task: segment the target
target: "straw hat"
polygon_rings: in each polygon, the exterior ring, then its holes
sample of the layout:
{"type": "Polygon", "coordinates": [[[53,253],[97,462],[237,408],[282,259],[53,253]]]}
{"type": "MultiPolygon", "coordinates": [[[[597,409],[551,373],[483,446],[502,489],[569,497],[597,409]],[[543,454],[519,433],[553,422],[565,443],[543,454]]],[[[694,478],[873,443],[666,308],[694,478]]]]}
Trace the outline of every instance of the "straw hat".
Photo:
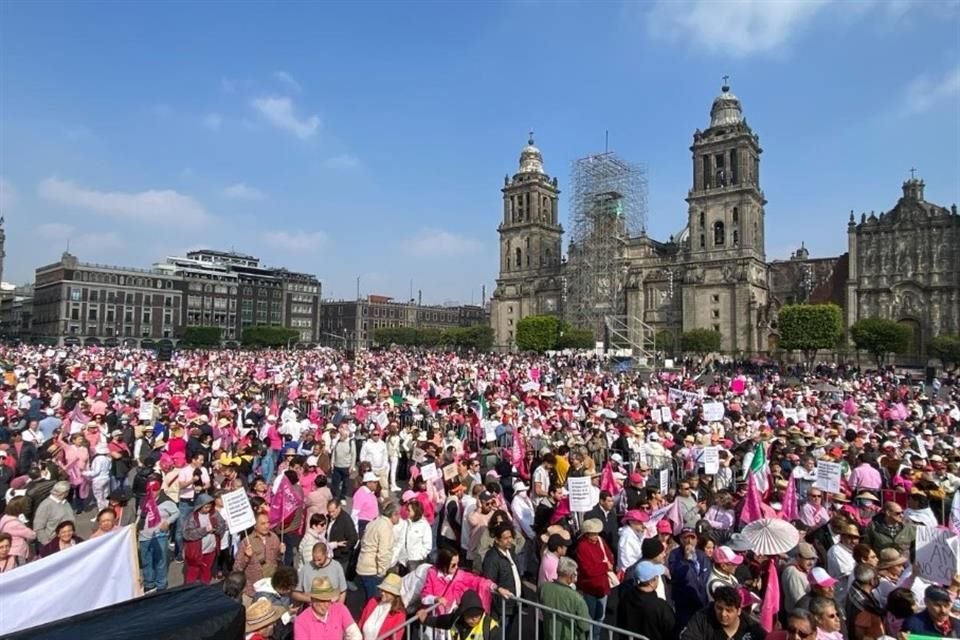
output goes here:
{"type": "Polygon", "coordinates": [[[274,623],[284,614],[285,610],[282,606],[271,605],[270,601],[265,598],[261,598],[246,607],[246,618],[245,633],[251,633],[265,628],[274,623]]]}
{"type": "Polygon", "coordinates": [[[907,564],[908,560],[902,555],[898,549],[890,547],[881,550],[878,557],[879,561],[877,567],[878,570],[882,570],[907,564]]]}
{"type": "Polygon", "coordinates": [[[382,591],[386,592],[399,597],[401,594],[401,589],[402,581],[399,575],[394,573],[391,573],[385,576],[385,577],[378,587],[382,591]]]}
{"type": "Polygon", "coordinates": [[[328,577],[319,577],[314,579],[311,585],[310,596],[311,600],[328,601],[332,601],[338,598],[340,594],[333,586],[328,577]]]}

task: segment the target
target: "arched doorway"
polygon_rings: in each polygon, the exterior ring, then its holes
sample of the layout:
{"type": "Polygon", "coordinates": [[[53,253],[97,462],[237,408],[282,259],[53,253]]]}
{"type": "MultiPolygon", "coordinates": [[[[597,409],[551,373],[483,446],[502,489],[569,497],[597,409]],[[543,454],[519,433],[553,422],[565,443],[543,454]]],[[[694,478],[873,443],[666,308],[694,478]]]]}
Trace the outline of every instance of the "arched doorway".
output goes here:
{"type": "Polygon", "coordinates": [[[910,357],[919,357],[921,353],[922,339],[922,329],[919,322],[910,318],[899,319],[898,324],[908,327],[911,331],[911,335],[908,346],[903,355],[910,357]]]}
{"type": "Polygon", "coordinates": [[[776,333],[772,333],[768,335],[767,342],[767,346],[768,352],[772,353],[776,352],[779,348],[779,337],[776,333]]]}

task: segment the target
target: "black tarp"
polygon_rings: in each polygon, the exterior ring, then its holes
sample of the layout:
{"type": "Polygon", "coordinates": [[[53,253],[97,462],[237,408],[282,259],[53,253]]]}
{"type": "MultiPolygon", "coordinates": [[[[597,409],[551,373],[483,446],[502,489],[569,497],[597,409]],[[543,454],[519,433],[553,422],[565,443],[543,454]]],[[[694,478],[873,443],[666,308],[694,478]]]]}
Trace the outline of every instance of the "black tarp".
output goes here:
{"type": "MultiPolygon", "coordinates": [[[[2,640],[206,640],[244,640],[245,612],[242,604],[225,596],[220,588],[199,584],[193,584],[153,593],[142,597],[3,636],[2,640]]],[[[56,608],[56,597],[70,597],[68,592],[57,596],[53,593],[49,605],[56,608]]]]}

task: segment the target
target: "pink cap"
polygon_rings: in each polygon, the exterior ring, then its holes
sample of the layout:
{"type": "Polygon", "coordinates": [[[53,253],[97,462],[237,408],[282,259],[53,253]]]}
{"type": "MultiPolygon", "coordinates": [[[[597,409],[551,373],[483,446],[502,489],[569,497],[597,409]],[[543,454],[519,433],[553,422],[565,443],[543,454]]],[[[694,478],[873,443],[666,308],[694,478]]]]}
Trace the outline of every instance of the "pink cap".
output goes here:
{"type": "Polygon", "coordinates": [[[666,519],[661,519],[657,524],[657,532],[660,534],[673,534],[673,526],[671,522],[666,519]]]}
{"type": "Polygon", "coordinates": [[[633,484],[638,484],[644,482],[642,477],[638,472],[634,472],[629,475],[629,482],[633,484]]]}
{"type": "Polygon", "coordinates": [[[728,563],[736,565],[740,565],[743,561],[743,556],[735,553],[729,546],[719,546],[714,552],[713,559],[714,563],[720,564],[721,563],[728,563]]]}
{"type": "Polygon", "coordinates": [[[624,523],[635,522],[643,523],[649,521],[649,513],[636,509],[626,511],[624,518],[624,523]]]}
{"type": "Polygon", "coordinates": [[[404,503],[408,502],[417,498],[417,493],[411,490],[408,490],[403,493],[401,498],[404,503]]]}
{"type": "Polygon", "coordinates": [[[832,577],[821,567],[814,567],[810,572],[808,577],[810,584],[826,588],[828,588],[833,586],[839,581],[832,577]]]}

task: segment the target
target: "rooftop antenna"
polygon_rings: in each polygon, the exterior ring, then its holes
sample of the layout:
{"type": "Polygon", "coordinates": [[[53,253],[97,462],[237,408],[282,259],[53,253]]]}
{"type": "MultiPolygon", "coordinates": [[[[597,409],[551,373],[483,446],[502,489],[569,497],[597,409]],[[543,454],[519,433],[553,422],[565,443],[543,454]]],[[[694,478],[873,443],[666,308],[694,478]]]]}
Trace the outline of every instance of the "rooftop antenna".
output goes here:
{"type": "Polygon", "coordinates": [[[609,153],[609,130],[605,130],[605,153],[609,153]]]}

